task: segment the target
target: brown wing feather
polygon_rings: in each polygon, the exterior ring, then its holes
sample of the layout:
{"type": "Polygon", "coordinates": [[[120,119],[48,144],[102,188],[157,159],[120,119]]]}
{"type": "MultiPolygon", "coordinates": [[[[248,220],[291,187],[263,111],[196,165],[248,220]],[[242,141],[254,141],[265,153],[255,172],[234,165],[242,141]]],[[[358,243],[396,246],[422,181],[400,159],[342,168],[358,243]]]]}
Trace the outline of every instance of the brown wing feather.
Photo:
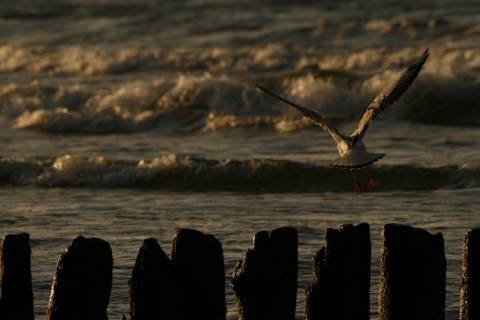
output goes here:
{"type": "Polygon", "coordinates": [[[357,134],[355,141],[358,137],[363,138],[369,126],[379,113],[398,100],[413,82],[422,68],[429,55],[429,51],[427,48],[422,56],[414,63],[407,68],[401,75],[399,79],[386,87],[371,103],[368,107],[362,118],[359,122],[357,130],[352,135],[357,134]]]}
{"type": "Polygon", "coordinates": [[[347,141],[344,135],[340,133],[336,127],[331,124],[325,119],[316,112],[298,105],[273,93],[260,85],[255,83],[255,86],[264,92],[276,98],[293,107],[297,109],[306,117],[310,118],[314,123],[330,133],[333,138],[337,143],[343,140],[347,141]]]}

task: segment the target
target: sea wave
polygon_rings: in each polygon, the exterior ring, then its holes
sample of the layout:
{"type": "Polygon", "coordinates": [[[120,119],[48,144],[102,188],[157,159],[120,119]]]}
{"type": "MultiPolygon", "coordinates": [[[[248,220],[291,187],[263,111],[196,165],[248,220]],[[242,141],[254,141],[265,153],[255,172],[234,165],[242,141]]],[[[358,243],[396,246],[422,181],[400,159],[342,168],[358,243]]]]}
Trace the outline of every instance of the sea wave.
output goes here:
{"type": "MultiPolygon", "coordinates": [[[[108,160],[101,157],[84,158],[71,155],[67,155],[53,159],[41,159],[31,160],[19,158],[1,158],[0,163],[0,184],[15,186],[35,186],[48,188],[65,187],[124,188],[153,189],[175,191],[198,191],[203,192],[216,191],[255,192],[341,192],[353,190],[353,182],[350,172],[329,167],[281,160],[267,159],[232,160],[227,159],[213,160],[172,154],[150,160],[129,161],[123,160],[108,160]]],[[[382,182],[375,191],[412,190],[425,190],[471,188],[480,187],[480,168],[467,165],[457,166],[445,166],[429,168],[405,165],[395,165],[389,166],[379,165],[373,167],[374,176],[382,182]]],[[[357,180],[364,185],[364,191],[369,191],[367,171],[358,170],[357,180]]]]}
{"type": "Polygon", "coordinates": [[[253,83],[258,82],[281,95],[317,110],[323,116],[341,121],[356,121],[387,82],[392,81],[429,46],[430,56],[415,83],[387,114],[403,120],[436,125],[480,126],[479,90],[480,50],[476,44],[479,32],[474,1],[466,0],[461,4],[425,2],[421,8],[396,1],[375,5],[376,15],[370,15],[372,4],[355,1],[350,3],[319,2],[283,3],[272,11],[270,1],[254,2],[250,0],[231,1],[227,7],[217,0],[186,1],[179,6],[175,1],[152,2],[106,1],[84,4],[54,0],[47,8],[30,0],[29,6],[7,3],[0,14],[3,32],[0,38],[0,120],[7,119],[18,129],[32,129],[57,133],[126,133],[158,129],[169,133],[218,130],[235,127],[269,127],[281,131],[294,130],[309,125],[292,110],[255,89],[253,83]]]}
{"type": "MultiPolygon", "coordinates": [[[[0,89],[0,98],[4,107],[0,113],[19,129],[32,129],[56,133],[129,133],[155,129],[170,133],[184,133],[220,130],[226,128],[271,128],[278,131],[291,131],[313,125],[295,110],[255,89],[252,82],[240,82],[225,78],[217,78],[210,75],[194,76],[181,75],[174,83],[163,80],[150,82],[138,81],[98,91],[79,85],[55,88],[44,86],[36,82],[25,85],[14,84],[0,89]]],[[[401,100],[381,116],[419,123],[446,126],[480,126],[480,108],[476,108],[480,99],[480,92],[476,83],[464,83],[448,78],[437,77],[431,74],[425,74],[416,81],[401,100]]],[[[393,80],[397,75],[390,74],[370,77],[347,85],[308,74],[284,79],[264,79],[259,82],[289,99],[316,110],[335,123],[358,121],[371,100],[380,92],[385,82],[393,80]]]]}

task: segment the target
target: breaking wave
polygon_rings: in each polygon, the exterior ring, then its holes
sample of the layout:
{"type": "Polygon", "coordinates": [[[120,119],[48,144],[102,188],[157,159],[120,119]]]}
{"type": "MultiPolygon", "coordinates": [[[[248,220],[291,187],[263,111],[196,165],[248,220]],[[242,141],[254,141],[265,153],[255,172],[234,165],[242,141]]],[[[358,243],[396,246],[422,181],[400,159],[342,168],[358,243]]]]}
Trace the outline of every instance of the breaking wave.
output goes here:
{"type": "MultiPolygon", "coordinates": [[[[67,155],[53,159],[40,159],[32,160],[16,158],[1,158],[0,163],[0,184],[15,186],[34,186],[50,188],[61,187],[126,188],[139,188],[175,191],[198,191],[203,192],[216,191],[259,192],[340,192],[353,190],[353,182],[349,171],[327,167],[281,160],[263,159],[237,160],[212,160],[171,154],[148,161],[144,160],[135,161],[109,160],[100,157],[82,158],[77,156],[67,155]]],[[[376,191],[411,190],[425,190],[471,188],[480,187],[480,168],[468,166],[445,166],[429,168],[401,165],[386,166],[378,165],[373,168],[374,176],[382,182],[376,191]]],[[[357,174],[357,178],[367,192],[368,175],[360,170],[357,174]]]]}
{"type": "MultiPolygon", "coordinates": [[[[312,125],[307,119],[303,119],[296,111],[256,90],[252,83],[204,74],[200,76],[181,75],[174,82],[163,79],[148,81],[136,81],[107,88],[97,89],[79,84],[50,87],[35,81],[28,84],[11,84],[0,89],[0,97],[3,107],[0,115],[11,121],[16,128],[63,133],[127,133],[157,129],[169,133],[183,133],[220,130],[226,128],[271,128],[278,131],[290,131],[312,125]]],[[[257,80],[280,95],[316,110],[326,117],[340,122],[358,121],[370,102],[388,81],[392,81],[398,74],[386,74],[357,79],[352,74],[332,77],[325,71],[322,75],[309,73],[301,76],[282,78],[268,78],[257,80]]],[[[406,121],[435,125],[458,126],[480,126],[480,108],[477,108],[480,95],[477,84],[470,82],[460,82],[451,78],[426,73],[415,82],[402,99],[382,116],[396,118],[406,121]]]]}

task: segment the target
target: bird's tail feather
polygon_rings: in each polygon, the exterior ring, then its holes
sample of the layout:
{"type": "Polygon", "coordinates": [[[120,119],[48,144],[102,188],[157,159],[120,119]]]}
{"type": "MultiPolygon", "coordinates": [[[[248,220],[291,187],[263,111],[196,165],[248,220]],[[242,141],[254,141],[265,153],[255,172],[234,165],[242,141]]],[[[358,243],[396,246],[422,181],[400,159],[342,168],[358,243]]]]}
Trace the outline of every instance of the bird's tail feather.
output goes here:
{"type": "Polygon", "coordinates": [[[329,165],[339,168],[346,169],[351,169],[367,167],[385,156],[387,154],[381,153],[376,153],[354,152],[349,152],[341,157],[334,160],[329,165]]]}

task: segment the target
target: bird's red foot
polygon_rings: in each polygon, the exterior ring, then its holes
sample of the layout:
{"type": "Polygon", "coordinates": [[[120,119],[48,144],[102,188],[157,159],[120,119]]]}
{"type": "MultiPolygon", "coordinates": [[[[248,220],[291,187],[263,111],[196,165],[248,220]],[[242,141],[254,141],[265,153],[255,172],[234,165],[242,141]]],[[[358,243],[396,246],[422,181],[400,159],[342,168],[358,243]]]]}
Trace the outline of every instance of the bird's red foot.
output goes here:
{"type": "Polygon", "coordinates": [[[355,191],[358,193],[362,192],[361,191],[361,187],[359,183],[355,183],[355,191]]]}
{"type": "Polygon", "coordinates": [[[372,187],[375,187],[379,185],[380,183],[380,181],[375,179],[372,176],[369,181],[369,185],[372,187]]]}

